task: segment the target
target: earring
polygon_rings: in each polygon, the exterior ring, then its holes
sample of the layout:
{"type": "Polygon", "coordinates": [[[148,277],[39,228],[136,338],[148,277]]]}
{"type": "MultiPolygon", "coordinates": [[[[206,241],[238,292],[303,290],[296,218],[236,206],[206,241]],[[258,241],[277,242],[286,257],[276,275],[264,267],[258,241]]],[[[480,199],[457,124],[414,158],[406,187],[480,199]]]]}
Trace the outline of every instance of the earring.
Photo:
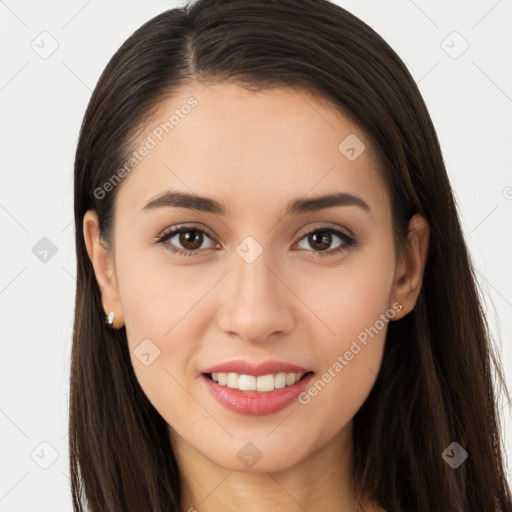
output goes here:
{"type": "Polygon", "coordinates": [[[105,321],[108,326],[111,327],[113,326],[114,322],[114,312],[110,312],[106,317],[105,321]]]}
{"type": "MultiPolygon", "coordinates": [[[[398,303],[396,307],[397,312],[401,312],[403,309],[403,305],[399,303],[398,303]]],[[[390,321],[396,321],[403,317],[404,316],[400,316],[397,318],[395,318],[396,314],[396,312],[390,319],[390,321]]]]}

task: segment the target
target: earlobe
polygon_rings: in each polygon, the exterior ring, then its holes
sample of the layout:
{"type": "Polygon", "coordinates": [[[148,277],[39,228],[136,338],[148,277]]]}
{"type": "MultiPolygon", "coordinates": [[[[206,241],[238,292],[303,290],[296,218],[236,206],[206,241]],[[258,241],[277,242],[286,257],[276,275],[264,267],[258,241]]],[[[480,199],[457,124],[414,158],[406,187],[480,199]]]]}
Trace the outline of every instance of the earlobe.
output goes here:
{"type": "Polygon", "coordinates": [[[95,275],[101,295],[104,311],[106,316],[113,312],[114,314],[114,322],[112,327],[117,328],[121,327],[124,323],[123,315],[116,278],[112,251],[104,246],[100,239],[100,234],[97,214],[94,210],[90,210],[85,213],[83,220],[83,229],[84,239],[88,255],[94,270],[95,275]]]}
{"type": "Polygon", "coordinates": [[[397,268],[393,293],[394,300],[402,305],[402,309],[394,318],[394,320],[401,318],[413,310],[421,290],[423,275],[428,255],[428,250],[430,231],[428,223],[423,215],[415,214],[409,222],[409,229],[406,243],[397,268]]]}

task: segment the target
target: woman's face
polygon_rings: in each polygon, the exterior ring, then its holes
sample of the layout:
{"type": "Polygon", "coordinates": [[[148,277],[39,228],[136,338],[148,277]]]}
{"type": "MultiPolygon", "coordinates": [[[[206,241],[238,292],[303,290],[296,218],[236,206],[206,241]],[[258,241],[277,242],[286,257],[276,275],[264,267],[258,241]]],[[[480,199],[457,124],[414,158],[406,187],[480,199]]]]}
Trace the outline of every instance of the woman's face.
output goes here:
{"type": "Polygon", "coordinates": [[[325,102],[309,94],[283,89],[254,93],[232,84],[192,85],[162,105],[133,147],[141,160],[118,187],[114,222],[113,284],[102,287],[104,306],[125,323],[134,372],[145,394],[171,428],[171,437],[217,464],[233,469],[269,471],[290,467],[318,451],[351,426],[351,420],[369,394],[379,372],[389,318],[398,318],[401,291],[394,249],[389,195],[379,176],[365,134],[325,102]],[[216,372],[217,384],[204,374],[214,367],[236,361],[249,364],[216,372]],[[294,377],[278,375],[295,373],[291,364],[311,373],[293,386],[294,377]],[[172,227],[187,228],[163,241],[156,241],[172,227]],[[193,196],[173,204],[170,192],[193,196]],[[226,376],[228,383],[223,385],[223,373],[240,373],[247,377],[226,376]],[[258,387],[255,391],[233,391],[236,386],[258,387]],[[312,201],[333,194],[339,199],[312,201]],[[280,364],[251,367],[269,361],[280,364]]]}

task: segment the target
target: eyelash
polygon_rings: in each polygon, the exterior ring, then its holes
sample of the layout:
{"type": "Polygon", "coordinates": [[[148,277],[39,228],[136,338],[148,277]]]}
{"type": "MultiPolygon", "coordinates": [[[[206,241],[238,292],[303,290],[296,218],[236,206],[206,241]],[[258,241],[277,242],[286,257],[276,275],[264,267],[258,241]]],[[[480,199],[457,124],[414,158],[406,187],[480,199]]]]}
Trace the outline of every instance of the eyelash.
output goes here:
{"type": "MultiPolygon", "coordinates": [[[[315,257],[323,257],[335,255],[341,252],[349,249],[357,244],[357,240],[340,229],[330,225],[312,228],[306,231],[299,240],[299,242],[311,233],[319,232],[333,234],[337,235],[344,243],[338,249],[329,252],[325,251],[312,251],[315,257]]],[[[165,244],[169,250],[179,256],[186,257],[192,256],[200,253],[204,250],[191,251],[176,249],[173,245],[165,243],[170,239],[183,232],[192,231],[203,233],[215,241],[212,235],[207,231],[201,228],[194,226],[183,226],[179,225],[169,229],[156,238],[157,243],[165,244]]]]}

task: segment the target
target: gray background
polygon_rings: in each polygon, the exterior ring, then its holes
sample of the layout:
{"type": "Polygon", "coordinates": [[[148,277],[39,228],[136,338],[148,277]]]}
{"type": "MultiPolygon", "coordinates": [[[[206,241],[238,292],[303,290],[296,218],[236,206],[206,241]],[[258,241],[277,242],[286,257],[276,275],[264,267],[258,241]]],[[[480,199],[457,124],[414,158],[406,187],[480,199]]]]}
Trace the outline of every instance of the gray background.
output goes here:
{"type": "MultiPolygon", "coordinates": [[[[79,127],[89,98],[103,68],[122,42],[140,25],[157,14],[185,2],[99,0],[45,1],[0,0],[0,139],[2,147],[0,169],[0,225],[2,244],[0,267],[0,512],[70,511],[67,435],[68,384],[75,283],[72,170],[79,127]]],[[[512,275],[510,269],[512,210],[511,134],[512,108],[512,0],[433,1],[405,0],[349,0],[336,2],[362,19],[383,36],[403,59],[419,85],[439,135],[452,185],[459,205],[465,236],[477,269],[491,326],[507,373],[512,376],[512,275]]],[[[510,445],[511,419],[509,406],[503,401],[500,405],[507,433],[507,452],[511,454],[510,445]]]]}

